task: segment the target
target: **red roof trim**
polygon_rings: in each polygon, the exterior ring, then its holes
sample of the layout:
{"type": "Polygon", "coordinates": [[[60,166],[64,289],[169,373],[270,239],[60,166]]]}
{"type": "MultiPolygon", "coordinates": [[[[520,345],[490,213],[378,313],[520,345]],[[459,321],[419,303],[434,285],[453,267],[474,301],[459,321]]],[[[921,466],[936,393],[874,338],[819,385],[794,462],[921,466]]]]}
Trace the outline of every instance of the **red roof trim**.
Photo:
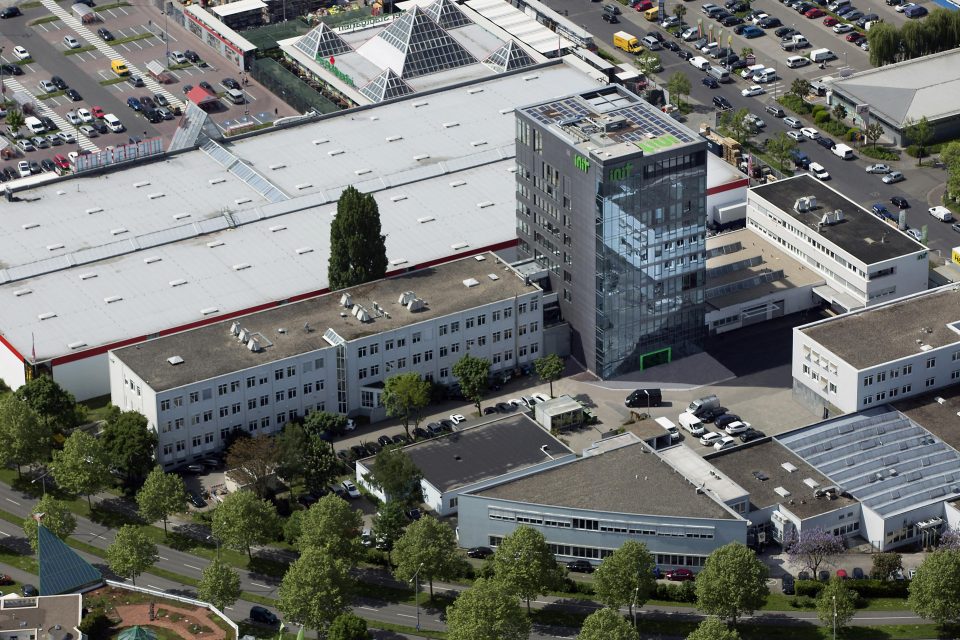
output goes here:
{"type": "Polygon", "coordinates": [[[749,187],[749,180],[746,178],[742,178],[707,189],[706,195],[708,196],[742,187],[749,187]]]}

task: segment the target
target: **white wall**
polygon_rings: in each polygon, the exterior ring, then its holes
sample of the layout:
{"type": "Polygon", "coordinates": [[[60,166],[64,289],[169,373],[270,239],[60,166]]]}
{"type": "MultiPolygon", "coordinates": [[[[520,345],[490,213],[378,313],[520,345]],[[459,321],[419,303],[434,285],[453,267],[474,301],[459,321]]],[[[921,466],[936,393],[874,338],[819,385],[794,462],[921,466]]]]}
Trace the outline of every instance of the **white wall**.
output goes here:
{"type": "Polygon", "coordinates": [[[109,371],[106,352],[64,364],[58,364],[53,367],[53,378],[59,385],[73,394],[77,400],[85,400],[109,393],[109,371]]]}
{"type": "Polygon", "coordinates": [[[25,384],[25,369],[24,362],[6,347],[6,345],[0,345],[0,378],[12,389],[16,389],[25,384]]]}
{"type": "Polygon", "coordinates": [[[705,316],[705,320],[709,330],[718,333],[722,333],[740,328],[757,322],[755,310],[758,306],[764,305],[766,309],[764,313],[759,314],[764,322],[780,315],[787,315],[815,307],[821,302],[812,292],[815,283],[801,287],[788,287],[767,295],[715,310],[708,310],[705,316]],[[749,311],[749,317],[742,316],[745,310],[749,311]],[[777,310],[776,305],[783,306],[782,311],[777,310]]]}
{"type": "Polygon", "coordinates": [[[858,412],[859,384],[858,371],[842,359],[823,347],[798,328],[793,329],[793,339],[792,374],[795,382],[802,385],[810,392],[846,413],[858,412]],[[836,391],[831,391],[830,382],[836,386],[836,391]]]}

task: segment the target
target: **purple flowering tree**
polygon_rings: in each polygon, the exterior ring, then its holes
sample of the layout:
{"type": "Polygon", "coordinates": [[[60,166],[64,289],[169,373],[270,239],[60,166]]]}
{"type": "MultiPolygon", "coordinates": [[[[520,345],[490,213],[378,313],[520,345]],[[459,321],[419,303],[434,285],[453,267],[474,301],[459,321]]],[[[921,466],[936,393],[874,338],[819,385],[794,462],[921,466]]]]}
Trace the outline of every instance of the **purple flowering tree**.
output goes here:
{"type": "Polygon", "coordinates": [[[820,565],[829,558],[844,553],[845,547],[842,537],[833,534],[820,528],[810,530],[804,530],[788,544],[786,551],[792,561],[802,563],[816,574],[820,565]]]}
{"type": "Polygon", "coordinates": [[[937,547],[939,549],[960,550],[960,530],[954,528],[950,528],[941,536],[937,547]]]}

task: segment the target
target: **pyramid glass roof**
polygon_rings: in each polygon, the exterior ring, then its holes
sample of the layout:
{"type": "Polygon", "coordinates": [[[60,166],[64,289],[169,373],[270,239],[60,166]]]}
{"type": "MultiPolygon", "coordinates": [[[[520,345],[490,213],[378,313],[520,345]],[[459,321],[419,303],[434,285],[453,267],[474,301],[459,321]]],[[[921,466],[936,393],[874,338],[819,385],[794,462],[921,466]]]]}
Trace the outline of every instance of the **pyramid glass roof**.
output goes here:
{"type": "Polygon", "coordinates": [[[510,40],[491,54],[483,62],[498,72],[503,72],[530,66],[535,64],[532,58],[521,48],[514,41],[510,40]]]}
{"type": "Polygon", "coordinates": [[[352,50],[334,31],[324,23],[321,24],[300,38],[293,46],[315,59],[326,58],[348,52],[352,50]]]}
{"type": "Polygon", "coordinates": [[[390,69],[386,70],[360,89],[360,93],[376,104],[377,103],[394,98],[403,96],[414,93],[413,89],[390,69]]]}
{"type": "Polygon", "coordinates": [[[396,20],[386,29],[376,36],[403,54],[401,78],[407,79],[477,63],[476,59],[421,9],[415,6],[400,18],[396,20]]]}
{"type": "Polygon", "coordinates": [[[38,524],[38,543],[37,552],[39,564],[40,591],[41,595],[57,595],[79,591],[82,588],[103,582],[102,574],[82,558],[63,541],[41,524],[38,524]]]}
{"type": "Polygon", "coordinates": [[[424,8],[424,11],[445,30],[450,30],[469,25],[474,23],[450,0],[438,0],[424,8]]]}

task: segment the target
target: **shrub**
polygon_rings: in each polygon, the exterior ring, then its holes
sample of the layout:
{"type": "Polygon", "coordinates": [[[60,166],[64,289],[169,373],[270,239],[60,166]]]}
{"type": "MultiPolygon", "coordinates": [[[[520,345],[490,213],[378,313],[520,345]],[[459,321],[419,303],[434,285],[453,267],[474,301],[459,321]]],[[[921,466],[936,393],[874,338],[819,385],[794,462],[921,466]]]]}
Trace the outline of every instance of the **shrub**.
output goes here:
{"type": "Polygon", "coordinates": [[[871,145],[864,145],[859,151],[860,155],[878,160],[892,161],[896,161],[900,159],[899,154],[884,147],[875,147],[871,145]]]}
{"type": "Polygon", "coordinates": [[[824,587],[824,583],[812,580],[798,580],[795,584],[795,591],[797,596],[803,596],[816,597],[824,587]]]}
{"type": "Polygon", "coordinates": [[[811,112],[815,118],[818,114],[822,112],[826,112],[830,113],[828,108],[821,104],[816,104],[811,107],[811,112]]]}
{"type": "Polygon", "coordinates": [[[858,139],[860,135],[860,129],[854,127],[849,128],[844,136],[845,140],[850,141],[854,141],[858,139]]]}
{"type": "Polygon", "coordinates": [[[815,601],[812,597],[806,596],[801,596],[790,599],[790,605],[795,608],[812,609],[815,605],[815,601]]]}
{"type": "Polygon", "coordinates": [[[777,99],[782,105],[799,114],[805,114],[810,113],[811,110],[809,105],[800,98],[792,94],[785,94],[777,99]]]}
{"type": "Polygon", "coordinates": [[[894,598],[906,598],[908,595],[908,581],[884,581],[872,579],[865,579],[863,580],[849,580],[845,581],[845,585],[850,589],[858,593],[861,598],[887,597],[894,598]]]}
{"type": "Polygon", "coordinates": [[[830,121],[831,117],[829,111],[822,110],[813,114],[814,122],[822,125],[830,121]]]}

